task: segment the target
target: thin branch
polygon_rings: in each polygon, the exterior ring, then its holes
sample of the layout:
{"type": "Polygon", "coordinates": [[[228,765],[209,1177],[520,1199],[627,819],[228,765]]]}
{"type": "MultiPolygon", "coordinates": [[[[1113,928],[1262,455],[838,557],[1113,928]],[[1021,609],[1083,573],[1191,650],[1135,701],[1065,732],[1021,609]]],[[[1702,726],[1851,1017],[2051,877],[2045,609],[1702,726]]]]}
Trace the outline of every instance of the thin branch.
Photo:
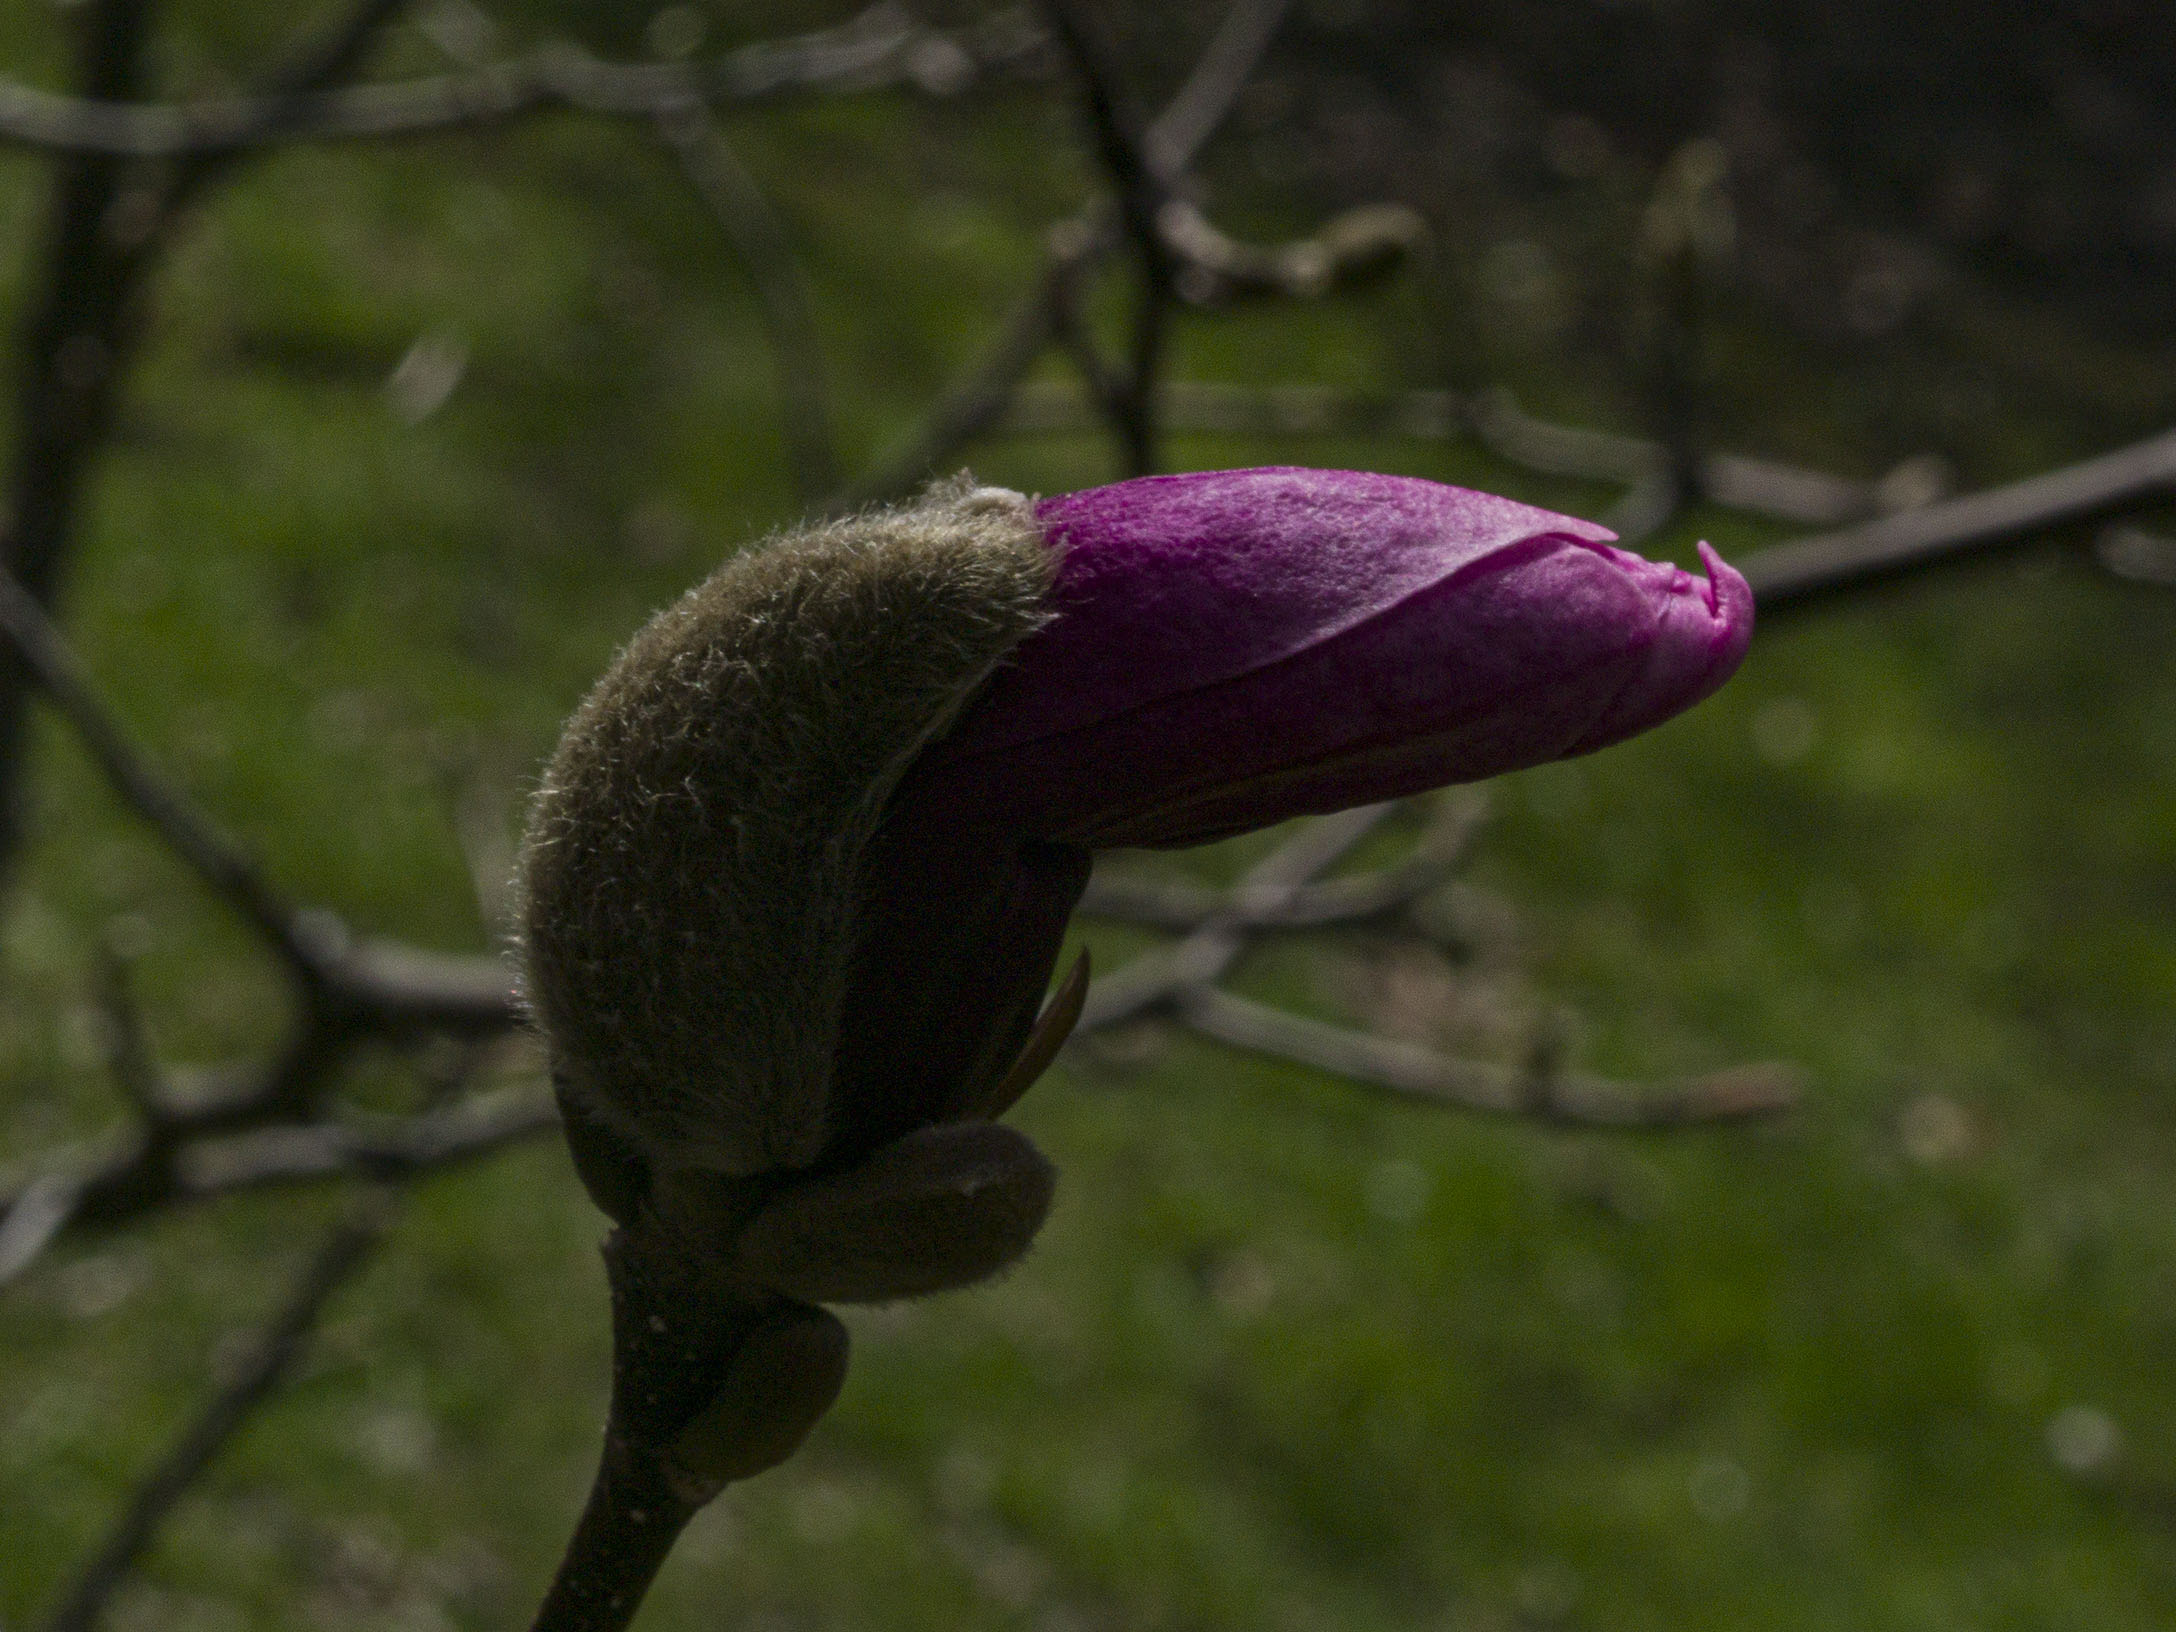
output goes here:
{"type": "Polygon", "coordinates": [[[1143,272],[1136,289],[1134,320],[1123,401],[1126,408],[1120,425],[1129,474],[1136,476],[1152,474],[1161,468],[1161,432],[1156,413],[1155,379],[1163,360],[1176,281],[1172,257],[1161,250],[1142,257],[1143,272]]]}
{"type": "Polygon", "coordinates": [[[471,1162],[558,1126],[557,1110],[548,1092],[534,1088],[509,1088],[379,1124],[272,1122],[257,1112],[255,1099],[244,1101],[244,1112],[223,1121],[210,1108],[199,1114],[176,1112],[179,1133],[154,1162],[139,1141],[80,1170],[48,1173],[0,1197],[0,1285],[24,1272],[60,1235],[115,1229],[155,1214],[237,1193],[345,1178],[413,1176],[471,1162]]]}
{"type": "MultiPolygon", "coordinates": [[[[112,154],[76,151],[57,166],[42,295],[25,336],[17,438],[10,481],[4,564],[33,603],[54,604],[88,469],[108,431],[122,378],[138,339],[145,279],[184,202],[223,168],[232,154],[200,153],[151,173],[112,154]]],[[[139,93],[149,29],[150,0],[98,0],[84,15],[80,87],[89,105],[122,105],[139,93]]],[[[269,81],[271,111],[329,85],[354,69],[406,0],[357,0],[340,25],[290,51],[269,81]]],[[[18,842],[27,701],[17,665],[0,665],[0,865],[10,859],[18,842]]]]}
{"type": "Polygon", "coordinates": [[[1190,929],[1175,945],[1136,958],[1093,983],[1074,1035],[1166,1011],[1194,1030],[1233,1047],[1313,1067],[1395,1093],[1475,1110],[1581,1124],[1650,1127],[1768,1115],[1794,1104],[1800,1092],[1796,1072],[1784,1065],[1749,1065],[1655,1089],[1558,1069],[1547,1046],[1523,1069],[1444,1055],[1427,1048],[1317,1021],[1237,997],[1218,985],[1257,933],[1365,921],[1407,905],[1443,879],[1477,831],[1486,805],[1477,797],[1448,800],[1412,854],[1388,868],[1339,880],[1316,878],[1364,837],[1392,806],[1369,807],[1310,823],[1226,892],[1178,883],[1151,888],[1147,880],[1107,871],[1092,882],[1082,912],[1190,929]]]}
{"type": "MultiPolygon", "coordinates": [[[[475,1144],[473,1128],[466,1140],[407,1140],[341,1163],[341,1169],[372,1181],[328,1235],[276,1315],[252,1343],[240,1365],[152,1471],[133,1490],[131,1498],[46,1625],[53,1632],[89,1632],[169,1514],[295,1364],[330,1297],[365,1264],[392,1225],[397,1197],[393,1184],[442,1161],[455,1143],[475,1144]]],[[[443,1120],[442,1105],[467,1081],[482,1056],[472,1045],[442,1060],[425,1059],[420,1068],[430,1088],[428,1112],[410,1120],[410,1126],[443,1120]]],[[[0,1226],[0,1247],[15,1230],[32,1198],[52,1187],[50,1179],[32,1187],[0,1226]]],[[[7,1253],[0,1263],[0,1281],[29,1261],[32,1253],[7,1253]]],[[[493,1131],[504,1137],[515,1121],[501,1114],[493,1131]]],[[[474,1123],[476,1101],[452,1109],[474,1123]]],[[[70,1199],[80,1201],[89,1191],[78,1183],[70,1199]]]]}
{"type": "Polygon", "coordinates": [[[1469,412],[1474,432],[1490,451],[1534,471],[1577,478],[1633,484],[1643,479],[1668,458],[1663,445],[1652,440],[1586,428],[1558,425],[1526,415],[1510,391],[1497,387],[1474,397],[1469,412]]]}
{"type": "MultiPolygon", "coordinates": [[[[826,510],[843,511],[904,494],[1003,415],[1014,391],[1055,333],[1056,300],[1062,298],[1065,284],[1110,253],[1117,243],[1116,227],[1105,208],[1095,207],[1058,224],[1048,234],[1044,264],[1033,286],[1011,307],[980,359],[940,398],[898,448],[828,501],[826,510]]],[[[1184,170],[1224,120],[1283,15],[1288,0],[1237,0],[1179,91],[1145,133],[1144,146],[1175,174],[1184,170]]]]}
{"type": "Polygon", "coordinates": [[[558,1126],[558,1110],[548,1090],[519,1086],[477,1096],[454,1105],[377,1126],[351,1126],[329,1123],[267,1128],[223,1141],[205,1141],[182,1154],[176,1163],[176,1201],[197,1202],[238,1192],[280,1187],[357,1174],[412,1176],[470,1162],[558,1126]]]}
{"type": "MultiPolygon", "coordinates": [[[[1361,392],[1314,385],[1247,386],[1222,382],[1170,381],[1159,386],[1159,415],[1173,431],[1252,435],[1382,435],[1452,441],[1466,435],[1464,399],[1450,391],[1361,392]]],[[[1068,384],[1032,381],[1019,387],[997,431],[1005,435],[1071,434],[1094,429],[1099,422],[1097,406],[1068,384]]]]}
{"type": "Polygon", "coordinates": [[[354,1043],[367,1037],[396,1041],[425,1034],[488,1037],[520,1024],[520,1012],[507,968],[497,959],[444,954],[378,940],[355,941],[328,914],[297,911],[271,888],[249,856],[147,762],[110,717],[51,619],[14,577],[0,570],[0,640],[71,724],[109,783],[199,876],[277,950],[304,994],[303,1025],[285,1050],[265,1069],[215,1077],[213,1091],[187,1103],[164,1091],[130,1011],[112,1010],[124,1090],[138,1109],[139,1129],[118,1151],[78,1175],[41,1178],[11,1199],[0,1227],[0,1282],[22,1271],[63,1228],[108,1226],[226,1190],[358,1170],[409,1169],[459,1160],[551,1123],[548,1108],[533,1104],[478,1126],[444,1112],[375,1137],[321,1122],[299,1123],[354,1043]],[[206,1157],[215,1134],[276,1129],[271,1148],[223,1165],[206,1157]]]}
{"type": "Polygon", "coordinates": [[[788,453],[801,501],[806,505],[831,492],[837,478],[822,354],[804,278],[782,222],[701,103],[690,102],[658,116],[657,128],[737,252],[756,289],[769,333],[782,408],[788,453]]]}
{"type": "Polygon", "coordinates": [[[1089,262],[1056,260],[1061,275],[1047,286],[1053,337],[1078,370],[1091,417],[1115,424],[1125,411],[1124,396],[1128,383],[1105,361],[1082,306],[1089,262]]]}
{"type": "MultiPolygon", "coordinates": [[[[1217,914],[1170,948],[1146,954],[1094,982],[1075,1030],[1078,1036],[1172,1003],[1184,991],[1220,980],[1244,949],[1246,924],[1234,911],[1217,914]]],[[[1302,824],[1282,845],[1245,874],[1231,894],[1254,902],[1259,909],[1291,895],[1344,856],[1383,820],[1393,806],[1379,803],[1302,824]]]]}
{"type": "MultiPolygon", "coordinates": [[[[45,291],[25,335],[17,440],[11,473],[4,564],[32,603],[51,605],[58,590],[88,468],[107,432],[122,377],[137,339],[143,281],[181,202],[212,177],[222,160],[202,154],[158,176],[136,175],[115,155],[85,151],[67,155],[57,169],[45,262],[45,291]]],[[[121,105],[139,91],[150,11],[148,0],[100,0],[85,15],[80,85],[89,105],[121,105]]],[[[342,25],[291,53],[272,79],[275,100],[319,87],[351,70],[404,0],[358,0],[342,25]]],[[[10,859],[18,841],[26,699],[17,666],[0,664],[0,864],[10,859]]]]}
{"type": "Polygon", "coordinates": [[[166,1085],[134,994],[128,961],[110,942],[101,948],[98,1008],[103,1028],[101,1046],[114,1081],[152,1140],[162,1137],[172,1125],[166,1085]]]}
{"type": "MultiPolygon", "coordinates": [[[[1450,441],[1471,434],[1500,459],[1543,473],[1640,487],[1668,469],[1662,446],[1647,439],[1544,421],[1525,414],[1507,392],[1491,389],[1469,401],[1447,390],[1361,391],[1314,385],[1248,386],[1219,382],[1172,381],[1159,387],[1159,420],[1172,431],[1255,435],[1374,435],[1450,441]]],[[[1701,495],[1720,506],[1808,526],[1860,520],[1880,510],[1883,483],[1858,480],[1755,456],[1719,451],[1702,462],[1701,495]]],[[[996,431],[1010,436],[1090,431],[1101,422],[1099,406],[1068,385],[1031,382],[1019,387],[996,431]]],[[[1302,254],[1314,240],[1281,246],[1279,253],[1302,254]]]]}
{"type": "Polygon", "coordinates": [[[59,95],[20,84],[0,83],[0,141],[52,151],[151,159],[199,157],[296,142],[342,142],[432,135],[559,108],[617,117],[654,119],[680,105],[757,101],[796,91],[863,90],[903,84],[949,93],[963,83],[959,73],[931,73],[939,60],[971,77],[981,70],[1010,68],[1032,58],[1039,43],[1032,39],[977,53],[981,35],[956,35],[914,24],[898,6],[879,4],[839,28],[752,46],[699,63],[617,63],[602,61],[563,41],[478,69],[401,81],[166,104],[59,95]]]}
{"type": "Polygon", "coordinates": [[[1099,864],[1078,909],[1082,914],[1191,933],[1213,922],[1253,930],[1309,930],[1374,921],[1403,908],[1445,879],[1460,863],[1485,814],[1488,801],[1477,790],[1466,789],[1442,802],[1437,816],[1405,859],[1388,867],[1356,876],[1298,882],[1249,880],[1225,890],[1121,865],[1099,864]]]}
{"type": "Polygon", "coordinates": [[[393,1041],[429,1033],[482,1037],[520,1027],[524,1019],[508,963],[503,957],[444,952],[379,937],[346,943],[337,958],[323,967],[327,1005],[345,1029],[393,1041]]]}
{"type": "Polygon", "coordinates": [[[47,1632],[91,1632],[111,1597],[154,1537],[164,1519],[300,1358],[327,1302],[364,1267],[389,1230],[395,1214],[391,1196],[375,1187],[356,1200],[329,1233],[294,1284],[277,1314],[251,1343],[234,1373],[143,1481],[46,1625],[47,1632]]]}
{"type": "MultiPolygon", "coordinates": [[[[1472,430],[1492,452],[1532,470],[1580,479],[1616,482],[1646,496],[1634,504],[1629,493],[1625,505],[1631,521],[1641,523],[1661,509],[1664,484],[1670,483],[1671,461],[1665,444],[1650,439],[1551,423],[1528,416],[1508,391],[1498,388],[1477,395],[1470,408],[1472,430]]],[[[1860,481],[1743,454],[1715,453],[1701,457],[1697,465],[1697,496],[1726,507],[1808,525],[1853,523],[1882,509],[1882,483],[1860,481]]]]}
{"type": "Polygon", "coordinates": [[[347,1023],[393,1037],[425,1029],[486,1032],[506,1029],[520,1020],[509,974],[500,960],[438,953],[381,940],[353,941],[327,913],[297,910],[271,887],[247,853],[141,756],[99,701],[84,671],[51,619],[12,576],[0,570],[0,637],[71,725],[108,782],[127,804],[154,827],[190,868],[277,950],[293,972],[347,1023]]]}
{"type": "Polygon", "coordinates": [[[268,75],[262,93],[268,104],[276,106],[282,97],[325,88],[346,79],[359,69],[385,31],[407,7],[411,0],[354,0],[350,12],[320,37],[308,38],[284,54],[282,62],[268,75]]]}
{"type": "Polygon", "coordinates": [[[2119,578],[2164,589],[2176,588],[2176,539],[2132,525],[2118,523],[2103,529],[2095,544],[2095,558],[2104,569],[2119,578]]]}
{"type": "Polygon", "coordinates": [[[1181,197],[1165,201],[1156,218],[1160,237],[1177,264],[1177,290],[1191,305],[1207,306],[1249,298],[1272,297],[1314,299],[1375,276],[1427,247],[1430,234],[1425,219],[1406,205],[1388,203],[1365,204],[1332,217],[1313,235],[1266,247],[1235,239],[1214,226],[1197,206],[1181,197]]]}
{"type": "Polygon", "coordinates": [[[76,1217],[86,1184],[73,1174],[51,1173],[30,1182],[8,1200],[4,1213],[0,1213],[0,1286],[21,1274],[76,1217]]]}
{"type": "Polygon", "coordinates": [[[2103,455],[2005,485],[1895,514],[1856,528],[1764,549],[1736,564],[1751,584],[1763,613],[1870,583],[1963,554],[2016,540],[2022,535],[2129,504],[2176,487],[2176,429],[2103,455]]]}
{"type": "Polygon", "coordinates": [[[1161,219],[1178,176],[1172,166],[1150,157],[1147,133],[1118,73],[1097,18],[1078,0],[1041,0],[1043,10],[1079,81],[1098,157],[1111,180],[1118,207],[1118,221],[1139,269],[1127,373],[1101,390],[1132,475],[1148,474],[1158,466],[1154,386],[1177,278],[1178,260],[1162,229],[1161,219]]]}
{"type": "Polygon", "coordinates": [[[1127,370],[1115,378],[1102,369],[1085,337],[1063,331],[1136,476],[1157,468],[1160,442],[1158,377],[1175,300],[1204,306],[1247,296],[1277,295],[1313,298],[1394,264],[1425,246],[1429,230],[1418,213],[1402,205],[1374,204],[1337,216],[1313,237],[1278,246],[1248,245],[1221,232],[1186,194],[1185,165],[1215,119],[1197,125],[1196,116],[1214,116],[1235,92],[1242,74],[1267,43],[1281,7],[1236,5],[1174,110],[1179,116],[1142,129],[1093,12],[1079,0],[1043,0],[1045,12],[1080,81],[1097,152],[1117,199],[1117,219],[1138,268],[1127,370]],[[1189,94],[1196,84],[1204,87],[1198,102],[1189,94]]]}
{"type": "Polygon", "coordinates": [[[1181,1015],[1194,1029],[1232,1046],[1306,1065],[1407,1096],[1471,1110],[1587,1125],[1653,1127],[1773,1115],[1792,1106],[1800,1095],[1795,1071],[1781,1064],[1739,1067],[1655,1090],[1580,1073],[1539,1073],[1443,1055],[1419,1046],[1323,1023],[1244,999],[1214,986],[1189,987],[1176,997],[1181,1015]]]}
{"type": "Polygon", "coordinates": [[[827,511],[844,512],[905,494],[1003,415],[1019,383],[1053,337],[1062,280],[1074,276],[1077,268],[1109,252],[1108,234],[1070,221],[1051,231],[1044,264],[1034,286],[1012,305],[981,357],[939,399],[900,445],[824,504],[827,511]]]}
{"type": "MultiPolygon", "coordinates": [[[[259,96],[257,118],[246,142],[188,155],[176,164],[160,203],[161,227],[170,223],[184,203],[212,183],[220,173],[249,149],[280,138],[312,97],[336,87],[359,69],[385,30],[409,4],[409,0],[355,0],[351,11],[321,38],[308,38],[287,52],[267,78],[259,96]]],[[[148,242],[138,250],[139,257],[148,251],[148,242]]]]}
{"type": "Polygon", "coordinates": [[[1596,519],[1616,534],[1620,543],[1634,548],[1671,524],[1684,509],[1690,495],[1676,464],[1664,462],[1628,489],[1617,502],[1596,519]]]}
{"type": "Polygon", "coordinates": [[[1250,79],[1289,8],[1289,0],[1235,0],[1184,85],[1145,133],[1144,151],[1147,162],[1169,176],[1182,174],[1219,126],[1250,79]]]}
{"type": "Polygon", "coordinates": [[[66,718],[109,783],[130,807],[154,826],[189,867],[278,950],[290,966],[315,978],[324,960],[301,916],[271,889],[246,853],[171,785],[158,776],[117,727],[97,699],[87,677],[47,612],[13,574],[0,570],[0,634],[16,658],[66,718]]]}
{"type": "Polygon", "coordinates": [[[1881,483],[1856,480],[1771,460],[1717,452],[1702,461],[1700,486],[1702,497],[1716,505],[1807,526],[1833,526],[1860,520],[1882,509],[1881,483]]]}
{"type": "MultiPolygon", "coordinates": [[[[134,229],[121,205],[124,166],[110,156],[78,152],[55,165],[34,298],[27,302],[16,385],[17,415],[0,542],[0,563],[41,603],[52,599],[79,503],[83,471],[108,426],[120,367],[132,336],[132,284],[115,241],[134,229]]],[[[88,98],[127,98],[140,90],[151,12],[151,0],[93,0],[78,13],[78,86],[88,98]]],[[[26,699],[19,667],[0,662],[0,868],[11,858],[20,837],[26,699]]]]}
{"type": "Polygon", "coordinates": [[[458,773],[448,791],[448,821],[464,861],[479,918],[493,944],[510,945],[516,912],[514,882],[516,851],[507,823],[508,792],[472,764],[458,773]]]}

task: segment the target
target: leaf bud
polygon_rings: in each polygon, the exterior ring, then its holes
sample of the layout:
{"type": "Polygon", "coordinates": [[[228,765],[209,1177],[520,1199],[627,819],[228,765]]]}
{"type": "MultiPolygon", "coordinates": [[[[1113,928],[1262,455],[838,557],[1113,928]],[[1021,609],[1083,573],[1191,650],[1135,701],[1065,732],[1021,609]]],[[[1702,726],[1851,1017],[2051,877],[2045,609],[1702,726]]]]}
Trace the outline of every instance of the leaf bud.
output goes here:
{"type": "Polygon", "coordinates": [[[738,1238],[736,1271],[750,1281],[811,1302],[879,1303],[962,1287],[984,1280],[1021,1257],[1050,1211],[1056,1171],[1025,1136],[999,1123],[961,1123],[928,1127],[904,1137],[843,1173],[790,1185],[755,1215],[738,1238]]]}
{"type": "Polygon", "coordinates": [[[711,1402],[686,1425],[666,1449],[665,1463],[682,1497],[700,1506],[725,1484],[754,1476],[789,1459],[835,1401],[846,1375],[849,1339],[843,1324],[826,1310],[788,1304],[774,1317],[754,1328],[728,1367],[711,1402]]]}

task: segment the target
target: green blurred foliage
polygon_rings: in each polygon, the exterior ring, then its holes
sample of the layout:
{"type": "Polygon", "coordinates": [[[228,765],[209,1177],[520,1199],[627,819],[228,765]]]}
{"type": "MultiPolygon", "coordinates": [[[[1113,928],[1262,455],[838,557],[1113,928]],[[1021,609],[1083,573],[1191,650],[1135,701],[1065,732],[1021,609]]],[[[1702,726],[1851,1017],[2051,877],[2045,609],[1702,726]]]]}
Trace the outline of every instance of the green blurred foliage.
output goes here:
{"type": "MultiPolygon", "coordinates": [[[[2176,1012],[2176,599],[2102,576],[2069,536],[1773,624],[1721,697],[1641,742],[1505,781],[1469,883],[1517,910],[1516,991],[1571,1012],[1583,1062],[1642,1080],[1768,1057],[1805,1067],[1804,1108],[1764,1128],[1603,1135],[1442,1114],[1148,1028],[1060,1068],[1019,1113],[1065,1174],[1043,1246],[1000,1286],[855,1317],[856,1363],[840,1406],[796,1462],[722,1499],[681,1545],[641,1623],[650,1627],[944,1627],[1896,1632],[2160,1628],[2176,1614],[2176,1012]]],[[[67,620],[120,716],[293,890],[370,930],[466,951],[489,945],[455,831],[464,800],[511,820],[561,717],[644,612],[792,511],[758,309],[714,226],[642,131],[557,117],[423,144],[285,152],[205,204],[161,286],[153,343],[97,482],[67,620]]],[[[306,1365],[180,1511],[115,1616],[127,1627],[502,1627],[526,1620],[590,1475],[607,1362],[597,1220],[550,1145],[425,1183],[385,1255],[337,1304],[306,1365]]],[[[850,463],[873,458],[967,359],[1037,262],[1039,232],[1093,187],[1068,104],[1049,87],[988,85],[953,103],[888,92],[730,113],[724,123],[804,252],[850,463]]],[[[330,1198],[252,1198],[64,1250],[0,1299],[0,1617],[28,1624],[296,1268],[330,1198]]],[[[1716,422],[1728,444],[1867,475],[1931,448],[1976,481],[2022,473],[2167,422],[2176,372],[2069,315],[1961,280],[1880,342],[1839,349],[1734,300],[1715,319],[1716,422]]],[[[123,925],[162,1050],[180,1060],[262,1049],[283,1017],[275,971],[49,729],[41,736],[33,850],[0,918],[0,1156],[24,1160],[115,1124],[88,1006],[98,936],[123,925]]],[[[1174,378],[1370,386],[1505,383],[1554,413],[1626,426],[1623,376],[1594,335],[1489,305],[1486,238],[1447,229],[1440,264],[1356,299],[1182,319],[1174,378]]],[[[1180,466],[1301,461],[1411,471],[1593,513],[1610,494],[1518,472],[1463,444],[1191,437],[1171,449],[1180,466]]],[[[1381,947],[1334,941],[1264,950],[1240,975],[1249,993],[1347,1021],[1383,1021],[1381,947]]],[[[1640,174],[1630,167],[1536,194],[1518,231],[1606,290],[1640,174]]],[[[292,7],[175,5],[160,72],[173,93],[231,84],[263,59],[292,7]]],[[[971,451],[984,478],[1047,492],[1116,475],[1104,441],[991,441],[971,451]]],[[[18,306],[43,186],[37,161],[0,153],[1,300],[18,306]]],[[[1237,224],[1289,231],[1309,215],[1241,149],[1211,158],[1237,224]]],[[[507,26],[640,50],[646,10],[537,2],[507,26]]],[[[58,24],[42,3],[0,15],[7,71],[55,83],[58,24]]],[[[1658,542],[1746,552],[1782,530],[1711,512],[1658,542]]],[[[718,46],[784,27],[776,10],[705,8],[718,46]]],[[[361,1061],[358,1098],[404,1092],[388,1061],[361,1061]]],[[[1179,862],[1227,878],[1266,839],[1179,862]]],[[[403,32],[388,68],[431,68],[428,42],[403,32]]],[[[1422,969],[1422,998],[1452,1003],[1460,972],[1422,969]]]]}

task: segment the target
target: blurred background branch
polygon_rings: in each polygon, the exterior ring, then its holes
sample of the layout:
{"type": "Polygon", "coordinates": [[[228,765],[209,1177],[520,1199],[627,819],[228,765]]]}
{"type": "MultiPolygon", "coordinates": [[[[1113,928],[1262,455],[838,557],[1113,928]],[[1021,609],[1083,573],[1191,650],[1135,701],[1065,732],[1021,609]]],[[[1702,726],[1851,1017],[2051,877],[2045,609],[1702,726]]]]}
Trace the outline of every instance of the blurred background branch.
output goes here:
{"type": "MultiPolygon", "coordinates": [[[[525,56],[405,83],[338,85],[356,66],[371,38],[407,0],[360,0],[354,21],[290,84],[250,97],[181,104],[147,104],[131,97],[118,77],[87,78],[81,95],[69,98],[15,83],[0,88],[0,140],[54,152],[149,160],[229,156],[255,147],[432,135],[561,108],[602,116],[654,120],[693,106],[764,99],[797,92],[863,92],[896,84],[946,92],[980,72],[1009,72],[1039,56],[1040,40],[1011,31],[952,33],[915,22],[900,5],[880,2],[839,27],[757,44],[709,63],[615,63],[596,60],[570,43],[555,42],[525,56]]],[[[154,0],[118,8],[141,17],[154,0]]]]}

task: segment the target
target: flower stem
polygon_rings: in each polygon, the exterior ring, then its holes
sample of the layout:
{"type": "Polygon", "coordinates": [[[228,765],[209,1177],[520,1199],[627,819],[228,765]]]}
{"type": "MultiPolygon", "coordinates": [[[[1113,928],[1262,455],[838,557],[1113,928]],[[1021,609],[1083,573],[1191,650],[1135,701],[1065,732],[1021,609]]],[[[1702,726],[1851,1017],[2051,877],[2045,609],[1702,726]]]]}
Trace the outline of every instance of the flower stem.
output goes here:
{"type": "Polygon", "coordinates": [[[612,1294],[613,1380],[603,1453],[587,1503],[531,1632],[619,1632],[630,1623],[685,1524],[729,1483],[762,1471],[788,1457],[836,1397],[846,1368],[846,1331],[830,1313],[747,1284],[732,1273],[713,1242],[684,1218],[663,1219],[647,1205],[607,1240],[603,1253],[612,1294]]]}
{"type": "Polygon", "coordinates": [[[660,1456],[629,1451],[624,1442],[610,1436],[584,1512],[555,1578],[533,1624],[533,1632],[620,1632],[629,1625],[684,1526],[700,1506],[675,1494],[660,1456]]]}

